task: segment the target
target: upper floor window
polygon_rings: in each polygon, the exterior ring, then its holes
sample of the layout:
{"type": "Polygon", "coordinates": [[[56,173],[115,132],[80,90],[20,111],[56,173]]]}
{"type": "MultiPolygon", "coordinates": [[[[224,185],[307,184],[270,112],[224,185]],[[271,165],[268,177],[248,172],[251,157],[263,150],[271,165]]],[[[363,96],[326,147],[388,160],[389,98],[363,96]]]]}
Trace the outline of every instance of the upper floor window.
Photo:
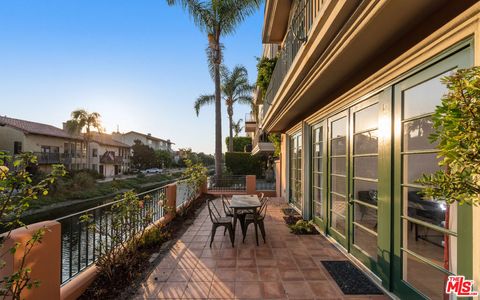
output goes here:
{"type": "Polygon", "coordinates": [[[93,150],[92,148],[92,157],[97,157],[98,155],[98,149],[94,148],[93,150]]]}
{"type": "Polygon", "coordinates": [[[22,151],[22,142],[18,141],[15,141],[14,144],[14,154],[20,154],[22,151]]]}

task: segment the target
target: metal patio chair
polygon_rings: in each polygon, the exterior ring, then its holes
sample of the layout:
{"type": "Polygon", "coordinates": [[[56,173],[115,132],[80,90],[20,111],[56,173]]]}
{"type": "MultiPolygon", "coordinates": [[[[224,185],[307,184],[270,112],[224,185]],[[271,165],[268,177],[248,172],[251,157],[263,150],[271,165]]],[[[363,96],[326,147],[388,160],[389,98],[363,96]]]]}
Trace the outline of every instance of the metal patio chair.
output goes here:
{"type": "Polygon", "coordinates": [[[264,222],[266,215],[267,208],[268,202],[268,198],[264,196],[261,207],[259,208],[257,212],[253,213],[246,214],[244,222],[243,242],[245,242],[246,235],[248,227],[250,224],[254,223],[255,227],[255,235],[257,247],[259,245],[258,238],[258,229],[259,227],[265,244],[266,240],[266,234],[265,229],[264,222]]]}
{"type": "Polygon", "coordinates": [[[211,199],[207,201],[208,211],[209,209],[209,215],[212,222],[212,228],[210,246],[211,247],[214,240],[215,234],[218,227],[225,227],[225,230],[228,230],[230,239],[232,244],[232,247],[234,247],[234,237],[232,221],[233,218],[230,216],[222,216],[219,212],[217,208],[214,203],[213,204],[214,199],[211,199]]]}

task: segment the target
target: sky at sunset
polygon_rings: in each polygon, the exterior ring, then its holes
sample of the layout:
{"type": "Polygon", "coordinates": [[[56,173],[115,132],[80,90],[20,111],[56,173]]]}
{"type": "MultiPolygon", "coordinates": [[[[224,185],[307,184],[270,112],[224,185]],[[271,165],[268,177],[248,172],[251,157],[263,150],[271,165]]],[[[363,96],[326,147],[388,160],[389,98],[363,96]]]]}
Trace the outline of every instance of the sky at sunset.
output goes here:
{"type": "MultiPolygon", "coordinates": [[[[44,123],[60,127],[62,122],[68,119],[71,111],[80,108],[100,113],[107,133],[119,128],[122,132],[133,130],[172,140],[176,148],[191,147],[194,151],[214,153],[214,106],[201,110],[199,118],[194,114],[193,103],[197,96],[203,93],[213,93],[214,87],[208,72],[205,53],[207,38],[195,26],[187,14],[180,7],[168,7],[163,0],[145,0],[139,1],[121,0],[4,0],[0,12],[0,115],[44,123]]],[[[263,6],[256,14],[248,18],[238,29],[235,35],[224,38],[225,52],[225,64],[231,68],[237,64],[244,64],[249,72],[250,82],[254,82],[256,75],[256,57],[261,55],[261,34],[263,15],[263,6]]],[[[244,118],[249,106],[235,106],[235,119],[244,118]]],[[[223,138],[228,134],[226,111],[223,106],[223,138]]]]}

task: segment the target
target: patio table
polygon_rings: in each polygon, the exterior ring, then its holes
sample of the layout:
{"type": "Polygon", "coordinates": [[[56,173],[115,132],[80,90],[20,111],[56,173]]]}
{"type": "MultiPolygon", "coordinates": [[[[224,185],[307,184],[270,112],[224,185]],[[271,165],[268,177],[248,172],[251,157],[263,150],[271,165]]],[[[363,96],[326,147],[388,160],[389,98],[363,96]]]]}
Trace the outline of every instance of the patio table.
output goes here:
{"type": "MultiPolygon", "coordinates": [[[[260,201],[257,195],[233,195],[230,204],[230,208],[232,208],[234,217],[233,222],[234,241],[235,241],[235,237],[237,218],[238,218],[237,213],[238,211],[242,210],[250,210],[254,213],[256,212],[257,208],[259,208],[261,205],[260,201]]],[[[243,233],[243,229],[242,227],[242,231],[243,233]]]]}

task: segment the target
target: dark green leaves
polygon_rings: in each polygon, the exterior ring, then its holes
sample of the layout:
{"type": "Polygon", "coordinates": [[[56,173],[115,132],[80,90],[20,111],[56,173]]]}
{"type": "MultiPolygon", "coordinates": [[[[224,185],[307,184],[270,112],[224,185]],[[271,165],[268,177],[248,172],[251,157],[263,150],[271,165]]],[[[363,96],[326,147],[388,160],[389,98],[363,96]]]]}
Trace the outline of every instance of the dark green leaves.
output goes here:
{"type": "Polygon", "coordinates": [[[258,58],[257,69],[258,72],[256,85],[260,88],[263,97],[265,95],[268,87],[275,67],[277,61],[277,57],[270,59],[266,57],[258,58]]]}
{"type": "Polygon", "coordinates": [[[459,70],[453,75],[443,78],[442,82],[448,87],[449,91],[442,99],[442,103],[437,108],[432,118],[436,132],[429,137],[432,142],[438,141],[439,155],[442,159],[440,164],[445,169],[430,175],[425,175],[418,182],[427,186],[424,191],[426,196],[445,200],[450,203],[455,203],[476,205],[480,204],[480,67],[459,70]]]}

